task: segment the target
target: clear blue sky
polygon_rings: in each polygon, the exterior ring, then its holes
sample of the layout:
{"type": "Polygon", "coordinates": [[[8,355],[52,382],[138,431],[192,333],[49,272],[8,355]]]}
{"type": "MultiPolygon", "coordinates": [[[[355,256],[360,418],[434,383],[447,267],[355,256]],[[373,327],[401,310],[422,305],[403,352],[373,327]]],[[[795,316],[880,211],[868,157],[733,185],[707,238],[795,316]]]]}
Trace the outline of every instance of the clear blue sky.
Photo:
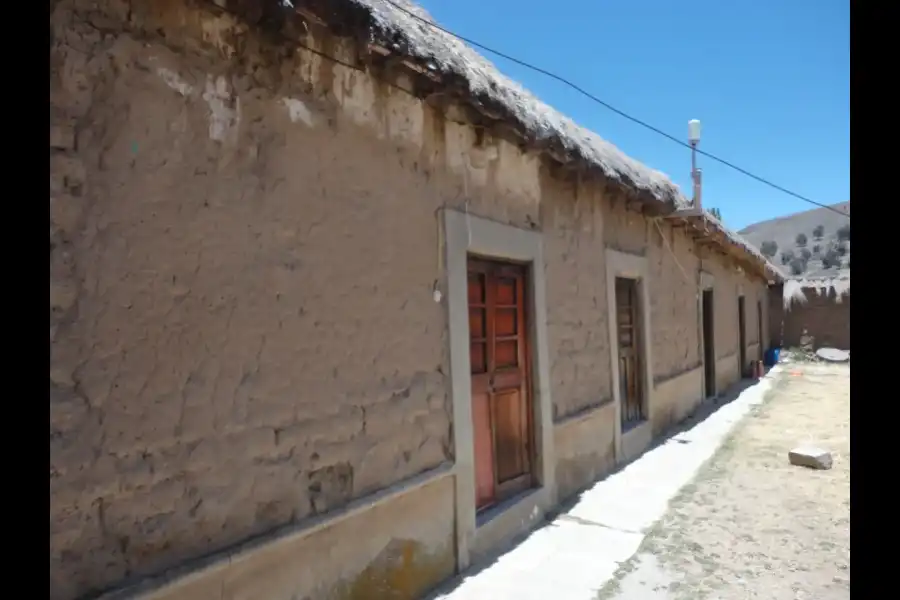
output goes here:
{"type": "MultiPolygon", "coordinates": [[[[438,22],[454,31],[567,78],[620,109],[674,135],[686,138],[688,119],[697,118],[704,124],[701,148],[800,194],[828,204],[849,200],[849,0],[419,0],[438,22]]],[[[548,103],[611,142],[632,157],[668,174],[689,195],[690,152],[605,109],[557,82],[491,54],[482,52],[504,72],[548,103]]],[[[728,226],[739,229],[751,223],[813,207],[702,157],[705,208],[719,207],[728,226]]]]}

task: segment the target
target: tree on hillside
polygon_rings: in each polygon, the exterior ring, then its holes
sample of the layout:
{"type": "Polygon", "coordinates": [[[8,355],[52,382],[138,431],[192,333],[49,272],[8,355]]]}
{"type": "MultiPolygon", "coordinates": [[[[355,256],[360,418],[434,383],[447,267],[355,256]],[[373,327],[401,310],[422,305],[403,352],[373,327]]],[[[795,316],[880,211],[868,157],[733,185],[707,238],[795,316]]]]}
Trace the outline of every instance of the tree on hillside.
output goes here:
{"type": "Polygon", "coordinates": [[[809,249],[805,248],[803,248],[800,253],[801,258],[806,262],[808,262],[811,257],[812,254],[809,249]]]}
{"type": "Polygon", "coordinates": [[[850,241],[850,225],[849,223],[837,229],[837,236],[839,240],[844,241],[850,241]]]}
{"type": "Polygon", "coordinates": [[[794,258],[790,263],[790,267],[792,275],[801,275],[805,270],[807,265],[805,261],[801,258],[794,258]]]}
{"type": "Polygon", "coordinates": [[[813,245],[812,250],[813,254],[817,254],[820,252],[821,248],[822,247],[818,244],[814,244],[816,245],[813,245]]]}
{"type": "Polygon", "coordinates": [[[816,226],[813,230],[813,235],[814,239],[821,240],[824,234],[824,226],[820,224],[816,226]]]}
{"type": "Polygon", "coordinates": [[[835,249],[829,249],[825,255],[822,260],[823,268],[828,269],[838,267],[840,267],[841,261],[840,257],[838,253],[835,249]]]}
{"type": "Polygon", "coordinates": [[[721,222],[723,222],[723,221],[720,210],[719,209],[714,207],[709,211],[711,215],[721,222]]]}
{"type": "Polygon", "coordinates": [[[793,260],[795,256],[793,250],[787,250],[782,253],[781,259],[783,265],[787,265],[793,260]]]}
{"type": "Polygon", "coordinates": [[[801,247],[806,245],[807,241],[807,237],[805,234],[801,233],[796,236],[795,240],[797,245],[801,247]]]}
{"type": "Polygon", "coordinates": [[[772,241],[764,241],[761,246],[760,250],[763,255],[769,258],[774,257],[778,250],[778,246],[776,242],[772,241]]]}

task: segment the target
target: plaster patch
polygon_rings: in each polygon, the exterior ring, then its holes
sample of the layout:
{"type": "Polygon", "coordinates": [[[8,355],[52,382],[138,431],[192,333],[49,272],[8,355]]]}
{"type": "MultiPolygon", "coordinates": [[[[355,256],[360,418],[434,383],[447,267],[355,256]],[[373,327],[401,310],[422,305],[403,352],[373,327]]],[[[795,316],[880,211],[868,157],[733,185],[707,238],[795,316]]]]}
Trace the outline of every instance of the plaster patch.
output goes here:
{"type": "Polygon", "coordinates": [[[300,121],[309,127],[313,127],[315,123],[313,115],[305,103],[300,100],[293,98],[283,98],[282,101],[285,106],[288,110],[289,116],[293,123],[300,121]]]}
{"type": "Polygon", "coordinates": [[[183,96],[188,96],[193,93],[194,89],[190,84],[186,82],[175,72],[169,69],[160,66],[156,71],[159,76],[166,84],[170,88],[174,90],[183,96]]]}
{"type": "Polygon", "coordinates": [[[214,81],[211,75],[207,77],[206,88],[202,97],[209,107],[210,111],[209,128],[209,137],[214,140],[224,141],[229,137],[235,136],[240,122],[241,111],[240,106],[240,99],[233,93],[224,77],[220,76],[214,81]]]}
{"type": "Polygon", "coordinates": [[[536,155],[525,154],[512,144],[503,140],[497,140],[496,146],[499,163],[499,167],[496,171],[496,182],[508,193],[516,196],[534,206],[538,205],[540,200],[539,160],[536,155]]]}
{"type": "Polygon", "coordinates": [[[375,115],[376,95],[372,78],[366,75],[341,66],[334,66],[335,75],[333,90],[336,98],[344,113],[348,115],[353,122],[361,126],[374,126],[374,132],[378,138],[383,138],[384,134],[383,127],[375,115]]]}
{"type": "MultiPolygon", "coordinates": [[[[387,107],[385,111],[386,125],[388,134],[392,139],[413,144],[420,149],[423,143],[424,115],[422,104],[418,99],[413,98],[404,92],[392,91],[387,97],[387,107]]],[[[413,87],[410,82],[406,87],[413,87]]]]}
{"type": "Polygon", "coordinates": [[[211,18],[205,18],[201,21],[202,31],[202,36],[205,41],[213,45],[221,52],[223,56],[229,59],[233,58],[235,54],[235,50],[233,40],[237,39],[244,31],[244,27],[238,24],[236,20],[227,14],[222,16],[211,18]]]}

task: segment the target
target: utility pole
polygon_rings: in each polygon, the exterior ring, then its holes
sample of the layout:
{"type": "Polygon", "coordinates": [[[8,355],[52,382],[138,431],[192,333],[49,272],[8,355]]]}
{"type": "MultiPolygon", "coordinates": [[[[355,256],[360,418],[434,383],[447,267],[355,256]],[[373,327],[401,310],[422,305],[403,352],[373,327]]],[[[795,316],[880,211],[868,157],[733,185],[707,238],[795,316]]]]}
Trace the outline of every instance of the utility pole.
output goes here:
{"type": "Polygon", "coordinates": [[[691,148],[691,177],[693,184],[693,207],[702,211],[701,188],[701,172],[696,165],[696,150],[700,140],[701,128],[701,124],[699,120],[693,119],[688,122],[688,137],[691,148]]]}

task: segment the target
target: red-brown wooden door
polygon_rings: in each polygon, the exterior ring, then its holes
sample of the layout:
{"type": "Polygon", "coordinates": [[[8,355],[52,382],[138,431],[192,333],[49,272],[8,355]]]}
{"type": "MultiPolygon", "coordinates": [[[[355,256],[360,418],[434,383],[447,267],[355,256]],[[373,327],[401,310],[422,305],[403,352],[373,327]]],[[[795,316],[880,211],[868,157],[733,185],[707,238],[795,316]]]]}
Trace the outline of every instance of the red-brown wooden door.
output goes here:
{"type": "Polygon", "coordinates": [[[476,484],[476,505],[479,509],[487,507],[532,485],[532,417],[528,368],[528,345],[524,296],[525,288],[525,268],[517,265],[470,259],[468,285],[472,398],[476,484]]]}

